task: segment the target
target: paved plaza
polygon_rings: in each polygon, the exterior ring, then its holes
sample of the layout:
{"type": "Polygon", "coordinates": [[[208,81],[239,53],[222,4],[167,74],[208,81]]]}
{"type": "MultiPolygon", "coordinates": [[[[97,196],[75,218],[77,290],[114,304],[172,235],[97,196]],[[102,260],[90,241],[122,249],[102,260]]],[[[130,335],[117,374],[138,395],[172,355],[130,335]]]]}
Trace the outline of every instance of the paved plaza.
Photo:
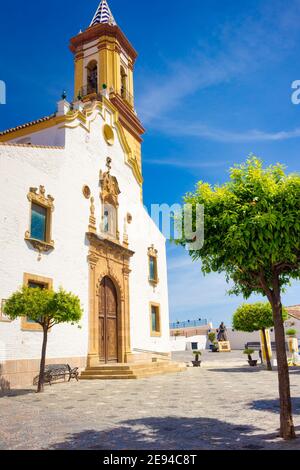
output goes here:
{"type": "MultiPolygon", "coordinates": [[[[170,375],[158,376],[136,381],[83,381],[46,386],[45,393],[38,396],[33,389],[14,391],[0,398],[0,449],[70,449],[129,450],[144,449],[148,450],[257,449],[300,449],[300,438],[293,442],[284,442],[278,439],[279,409],[277,398],[277,371],[269,372],[259,368],[253,369],[239,363],[240,357],[246,363],[240,351],[225,355],[205,353],[202,360],[209,365],[200,369],[188,368],[186,372],[170,375]]],[[[291,370],[291,387],[293,398],[295,424],[300,435],[300,370],[291,370]]],[[[190,353],[176,353],[174,359],[190,360],[190,353]]]]}

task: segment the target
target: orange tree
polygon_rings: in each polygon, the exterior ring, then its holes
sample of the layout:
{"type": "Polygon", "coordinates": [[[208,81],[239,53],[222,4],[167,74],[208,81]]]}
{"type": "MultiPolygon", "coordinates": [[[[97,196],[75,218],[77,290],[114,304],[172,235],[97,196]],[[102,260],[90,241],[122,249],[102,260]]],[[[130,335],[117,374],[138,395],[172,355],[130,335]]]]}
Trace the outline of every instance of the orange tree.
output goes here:
{"type": "MultiPolygon", "coordinates": [[[[264,347],[266,353],[266,357],[267,365],[268,370],[272,370],[271,362],[270,360],[269,349],[267,344],[266,329],[274,327],[273,312],[270,303],[257,302],[253,304],[244,304],[239,307],[236,311],[233,316],[232,325],[234,329],[238,331],[249,332],[261,331],[263,339],[264,347]]],[[[283,309],[282,316],[284,322],[288,317],[287,310],[283,309]]]]}
{"type": "Polygon", "coordinates": [[[30,320],[34,321],[42,326],[43,332],[43,338],[38,387],[37,392],[43,392],[44,388],[44,378],[48,333],[50,329],[59,324],[64,323],[78,323],[82,316],[82,311],[79,298],[71,293],[65,292],[62,288],[57,292],[51,290],[36,288],[32,288],[24,286],[10,297],[5,304],[4,311],[7,316],[13,320],[19,317],[26,317],[30,320]]]}
{"type": "Polygon", "coordinates": [[[296,438],[292,415],[289,373],[285,343],[285,337],[282,313],[282,293],[284,286],[289,284],[291,279],[300,278],[300,176],[296,174],[286,174],[284,167],[279,164],[265,168],[260,160],[252,156],[243,164],[237,165],[230,170],[230,180],[223,185],[214,187],[199,181],[194,193],[188,193],[184,198],[184,203],[192,205],[194,229],[196,229],[196,217],[198,205],[204,205],[205,215],[205,240],[202,248],[193,249],[189,236],[185,234],[184,225],[180,216],[178,221],[183,227],[182,236],[178,243],[188,248],[193,261],[202,261],[202,272],[207,273],[214,272],[225,273],[227,280],[233,282],[231,293],[249,298],[253,292],[266,296],[272,308],[276,342],[279,384],[280,408],[280,435],[285,439],[296,438]]]}

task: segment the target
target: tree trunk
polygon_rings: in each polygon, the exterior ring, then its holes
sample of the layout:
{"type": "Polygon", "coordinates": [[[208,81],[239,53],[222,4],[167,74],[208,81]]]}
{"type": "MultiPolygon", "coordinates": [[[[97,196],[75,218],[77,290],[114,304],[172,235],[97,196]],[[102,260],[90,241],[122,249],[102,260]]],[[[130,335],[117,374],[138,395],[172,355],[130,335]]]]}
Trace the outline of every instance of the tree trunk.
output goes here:
{"type": "Polygon", "coordinates": [[[39,379],[37,393],[40,393],[44,391],[44,375],[45,371],[46,353],[47,346],[48,332],[48,325],[44,325],[43,328],[43,341],[41,358],[40,367],[39,379]]]}
{"type": "Polygon", "coordinates": [[[286,440],[293,439],[296,437],[292,414],[292,407],[290,391],[290,383],[289,372],[285,342],[285,335],[282,314],[282,307],[279,287],[277,285],[277,289],[273,291],[272,306],[275,330],[276,346],[278,371],[280,406],[280,436],[286,440]]]}
{"type": "Polygon", "coordinates": [[[270,359],[269,350],[267,341],[266,332],[265,328],[263,328],[262,331],[264,346],[266,356],[267,368],[270,371],[272,371],[272,367],[270,359]]]}

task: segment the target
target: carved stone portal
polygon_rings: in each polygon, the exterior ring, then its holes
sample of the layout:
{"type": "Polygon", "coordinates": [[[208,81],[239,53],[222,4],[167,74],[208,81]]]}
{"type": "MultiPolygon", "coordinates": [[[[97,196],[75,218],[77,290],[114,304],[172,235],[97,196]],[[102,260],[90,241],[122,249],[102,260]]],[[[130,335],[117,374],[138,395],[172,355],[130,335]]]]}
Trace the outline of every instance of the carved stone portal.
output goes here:
{"type": "MultiPolygon", "coordinates": [[[[88,232],[87,237],[90,243],[90,247],[88,259],[89,263],[89,281],[90,285],[89,302],[89,344],[88,367],[94,367],[103,363],[103,354],[101,350],[103,342],[100,320],[103,316],[102,293],[103,280],[108,278],[114,285],[116,292],[117,316],[117,362],[122,363],[126,363],[131,353],[130,338],[130,321],[129,290],[130,260],[134,253],[118,243],[111,240],[99,238],[96,234],[88,232]]],[[[110,340],[108,336],[107,341],[110,340]]]]}

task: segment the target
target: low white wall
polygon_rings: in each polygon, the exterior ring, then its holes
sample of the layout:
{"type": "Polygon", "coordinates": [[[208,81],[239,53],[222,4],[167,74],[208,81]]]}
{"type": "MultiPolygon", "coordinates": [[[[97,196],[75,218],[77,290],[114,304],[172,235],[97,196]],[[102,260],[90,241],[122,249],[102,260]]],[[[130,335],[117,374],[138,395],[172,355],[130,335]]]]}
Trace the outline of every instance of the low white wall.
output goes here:
{"type": "Polygon", "coordinates": [[[200,336],[195,336],[187,338],[185,337],[171,337],[171,351],[182,351],[191,350],[192,348],[192,343],[197,343],[198,345],[197,349],[200,350],[205,350],[207,347],[207,337],[204,335],[198,335],[200,336]]]}
{"type": "Polygon", "coordinates": [[[184,337],[171,337],[170,344],[171,342],[171,351],[185,351],[186,349],[186,338],[184,337]]]}
{"type": "MultiPolygon", "coordinates": [[[[201,350],[209,349],[209,341],[205,335],[200,336],[187,337],[171,337],[171,351],[182,351],[191,350],[191,343],[198,343],[198,349],[201,350]]],[[[228,328],[227,331],[228,339],[230,342],[232,350],[244,350],[246,343],[251,342],[260,342],[260,333],[258,332],[251,333],[236,331],[228,328]]],[[[275,337],[274,332],[271,331],[271,341],[275,343],[275,337]]],[[[300,336],[298,333],[298,337],[300,340],[300,336]]]]}
{"type": "MultiPolygon", "coordinates": [[[[244,350],[245,346],[246,343],[251,342],[260,342],[260,336],[259,332],[248,333],[244,332],[234,331],[231,329],[227,329],[228,338],[230,342],[232,351],[233,350],[244,350]]],[[[272,333],[271,331],[271,341],[275,341],[274,332],[272,333]]]]}

